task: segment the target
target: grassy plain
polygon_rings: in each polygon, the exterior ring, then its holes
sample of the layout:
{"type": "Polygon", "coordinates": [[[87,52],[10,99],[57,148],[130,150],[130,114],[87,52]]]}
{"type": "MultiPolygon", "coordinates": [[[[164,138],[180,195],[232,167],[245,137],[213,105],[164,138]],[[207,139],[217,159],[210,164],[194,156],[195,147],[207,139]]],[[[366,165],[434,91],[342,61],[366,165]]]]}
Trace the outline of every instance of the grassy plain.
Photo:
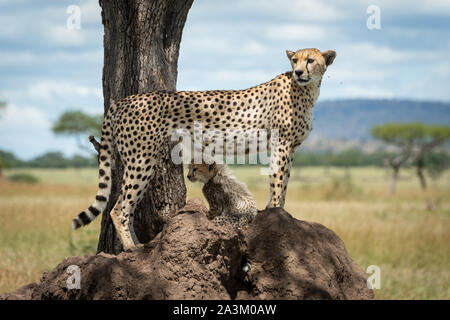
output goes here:
{"type": "MultiPolygon", "coordinates": [[[[446,172],[439,180],[431,182],[430,190],[425,194],[421,191],[419,183],[412,170],[403,170],[396,194],[389,196],[387,190],[389,175],[384,169],[370,167],[345,169],[341,168],[306,167],[294,168],[288,190],[285,209],[299,219],[319,222],[336,232],[343,240],[351,257],[365,270],[370,264],[381,268],[381,289],[375,291],[378,299],[450,299],[450,171],[446,172]],[[426,202],[429,198],[433,200],[436,209],[427,211],[426,202]]],[[[95,169],[12,169],[5,172],[6,176],[27,172],[38,178],[41,182],[34,184],[0,181],[0,293],[10,291],[30,282],[38,281],[42,272],[51,269],[67,256],[95,254],[100,224],[100,218],[88,227],[72,232],[70,228],[74,215],[87,207],[95,196],[97,180],[95,169]]],[[[238,178],[246,183],[254,195],[260,209],[264,207],[268,196],[267,177],[260,175],[257,167],[232,167],[238,178]]],[[[188,197],[201,197],[201,185],[187,182],[188,197]]]]}

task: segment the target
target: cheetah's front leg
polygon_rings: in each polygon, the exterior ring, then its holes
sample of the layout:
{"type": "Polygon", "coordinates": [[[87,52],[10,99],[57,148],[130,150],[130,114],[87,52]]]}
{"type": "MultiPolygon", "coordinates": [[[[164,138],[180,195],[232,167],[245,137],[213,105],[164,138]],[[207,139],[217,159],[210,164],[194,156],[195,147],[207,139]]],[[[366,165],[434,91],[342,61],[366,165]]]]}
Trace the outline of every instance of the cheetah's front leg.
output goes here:
{"type": "Polygon", "coordinates": [[[278,150],[278,160],[272,159],[271,162],[270,187],[270,198],[266,208],[280,207],[284,206],[286,191],[290,173],[290,169],[292,162],[293,156],[293,152],[287,147],[282,146],[278,150]]]}
{"type": "Polygon", "coordinates": [[[291,169],[293,161],[294,153],[294,151],[292,151],[289,156],[285,168],[284,178],[283,182],[282,191],[280,202],[280,207],[284,207],[286,196],[287,188],[290,176],[291,169]]]}
{"type": "Polygon", "coordinates": [[[206,194],[205,196],[207,199],[210,206],[209,210],[207,214],[208,219],[212,220],[217,217],[223,214],[224,209],[223,206],[220,201],[216,200],[215,195],[206,194]]]}

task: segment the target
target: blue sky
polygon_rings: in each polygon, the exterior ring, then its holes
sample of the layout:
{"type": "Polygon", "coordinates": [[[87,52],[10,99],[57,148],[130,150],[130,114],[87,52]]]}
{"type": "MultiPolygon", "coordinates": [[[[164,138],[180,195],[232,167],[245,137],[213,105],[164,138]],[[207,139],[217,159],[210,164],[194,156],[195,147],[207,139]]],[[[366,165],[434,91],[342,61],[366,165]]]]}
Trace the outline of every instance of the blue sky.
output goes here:
{"type": "MultiPolygon", "coordinates": [[[[367,98],[387,98],[450,101],[450,0],[421,1],[409,0],[358,1],[348,0],[333,1],[317,0],[312,1],[290,0],[194,0],[184,31],[180,52],[178,90],[221,89],[234,89],[245,88],[268,80],[290,68],[284,49],[295,50],[308,47],[316,47],[322,50],[335,49],[338,57],[328,71],[323,82],[320,99],[367,98]],[[366,11],[371,4],[380,7],[381,30],[369,30],[365,24],[369,15],[366,11]]],[[[54,120],[64,111],[78,109],[94,114],[102,112],[103,105],[101,81],[103,62],[103,29],[97,0],[46,0],[0,0],[0,99],[9,103],[0,120],[0,149],[10,151],[25,159],[53,150],[60,150],[68,154],[80,152],[74,139],[55,137],[50,129],[54,120]],[[66,11],[69,5],[78,5],[81,9],[81,29],[71,31],[65,26],[69,15],[66,11]]]]}

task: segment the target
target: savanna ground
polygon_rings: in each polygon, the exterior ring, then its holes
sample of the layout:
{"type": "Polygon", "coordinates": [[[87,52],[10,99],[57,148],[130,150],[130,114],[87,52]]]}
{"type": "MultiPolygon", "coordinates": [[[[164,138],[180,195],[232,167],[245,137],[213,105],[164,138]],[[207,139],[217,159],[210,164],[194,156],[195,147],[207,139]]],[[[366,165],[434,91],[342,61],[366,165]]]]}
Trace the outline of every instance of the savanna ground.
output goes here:
{"type": "MultiPolygon", "coordinates": [[[[376,291],[377,299],[450,299],[450,172],[448,171],[436,181],[432,182],[427,196],[422,191],[412,169],[403,170],[396,195],[387,195],[388,173],[382,168],[355,168],[345,169],[316,167],[294,168],[288,190],[285,209],[297,218],[321,223],[333,230],[342,238],[350,255],[364,270],[372,264],[381,267],[381,289],[376,291]],[[436,208],[432,211],[426,210],[426,197],[434,200],[436,208]]],[[[53,268],[64,258],[71,255],[88,255],[95,254],[101,218],[86,228],[72,232],[71,219],[90,204],[96,192],[97,180],[96,169],[18,169],[5,171],[6,176],[22,173],[32,174],[39,179],[40,183],[30,184],[14,182],[0,182],[0,293],[13,290],[25,284],[38,281],[42,272],[53,268]]],[[[264,207],[268,196],[268,186],[267,177],[260,175],[257,167],[232,167],[235,174],[246,183],[254,195],[260,209],[264,207]]],[[[188,197],[201,197],[201,185],[187,182],[188,197]]]]}

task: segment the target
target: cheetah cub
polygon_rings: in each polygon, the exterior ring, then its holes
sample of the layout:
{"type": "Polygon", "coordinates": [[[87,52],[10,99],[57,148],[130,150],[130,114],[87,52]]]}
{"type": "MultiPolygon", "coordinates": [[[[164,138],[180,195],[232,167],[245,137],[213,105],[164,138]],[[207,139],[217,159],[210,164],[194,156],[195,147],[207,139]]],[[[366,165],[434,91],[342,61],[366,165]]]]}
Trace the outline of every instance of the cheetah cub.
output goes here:
{"type": "Polygon", "coordinates": [[[195,164],[191,163],[189,166],[188,179],[193,182],[199,181],[204,183],[202,191],[209,205],[210,209],[208,213],[208,218],[213,220],[217,223],[227,222],[239,228],[244,226],[251,222],[257,212],[256,202],[244,183],[239,182],[226,165],[222,165],[214,163],[209,165],[204,163],[200,164],[195,164]]]}

